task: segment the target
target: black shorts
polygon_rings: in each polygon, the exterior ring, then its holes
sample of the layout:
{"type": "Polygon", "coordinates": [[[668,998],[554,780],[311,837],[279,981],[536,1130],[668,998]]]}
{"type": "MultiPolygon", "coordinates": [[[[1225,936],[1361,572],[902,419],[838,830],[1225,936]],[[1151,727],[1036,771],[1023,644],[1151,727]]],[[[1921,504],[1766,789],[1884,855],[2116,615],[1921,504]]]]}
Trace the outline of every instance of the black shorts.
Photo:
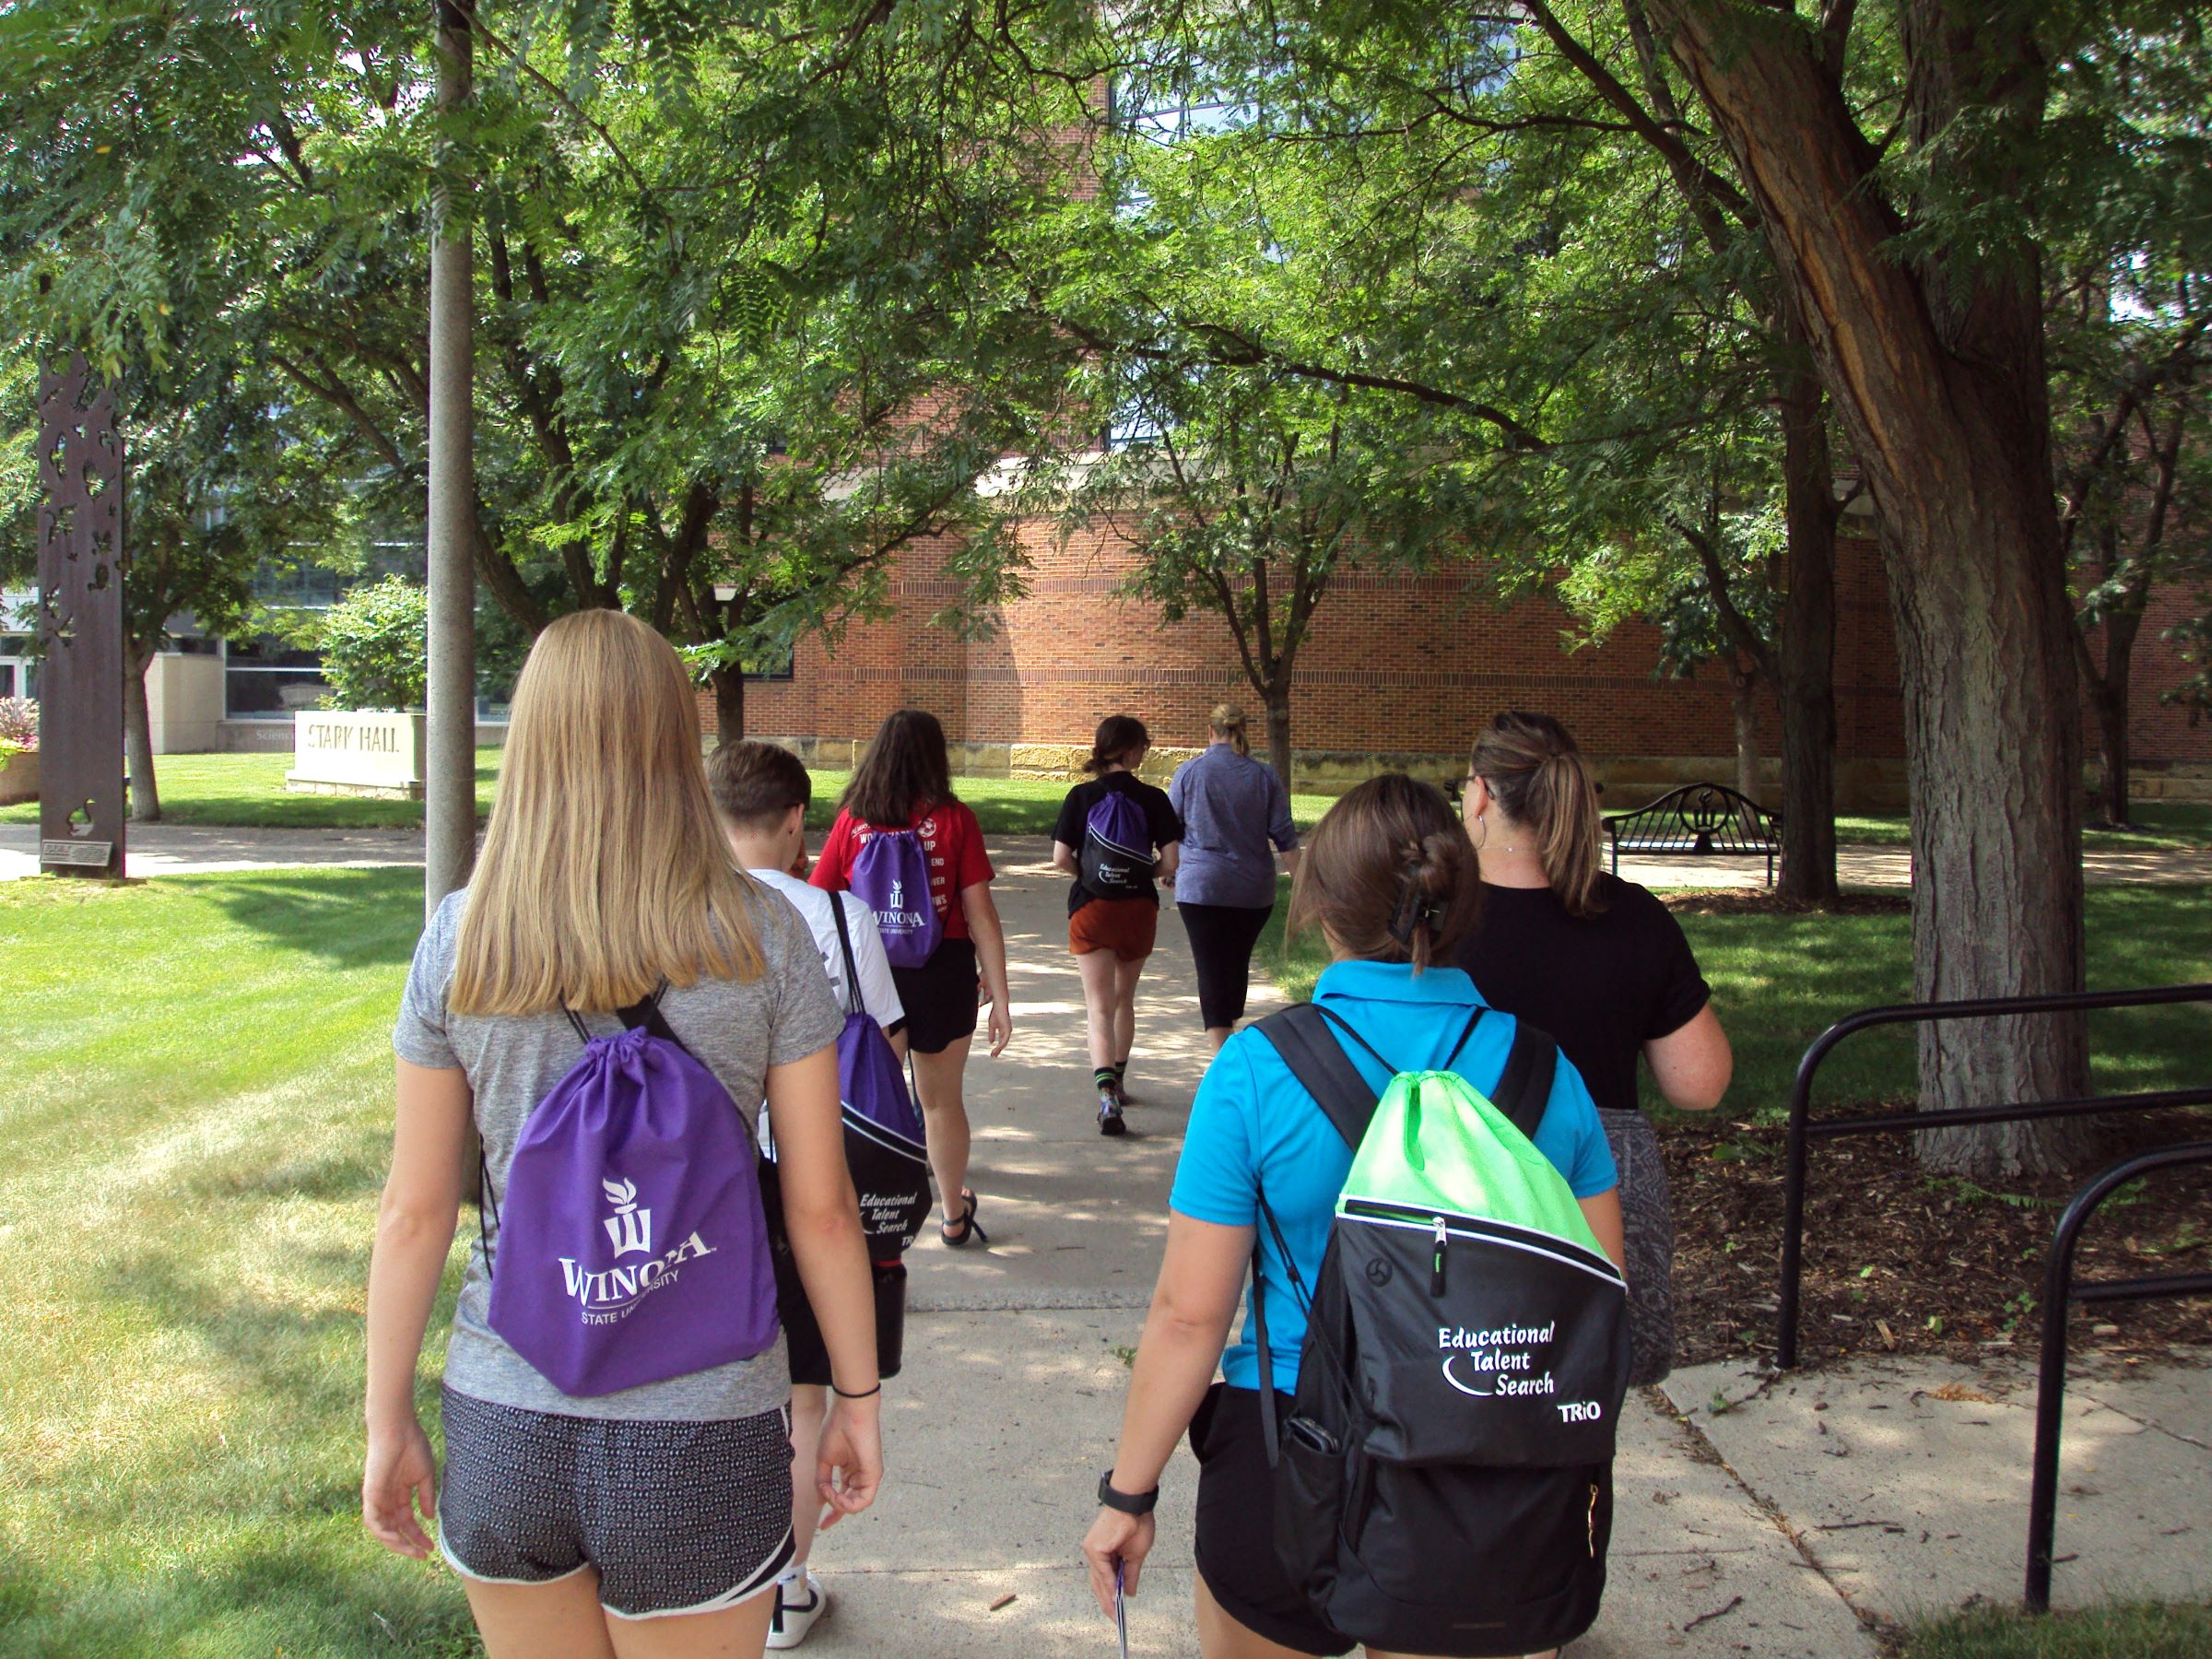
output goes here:
{"type": "Polygon", "coordinates": [[[1258,908],[1179,902],[1178,907],[1193,953],[1198,985],[1202,1024],[1208,1029],[1233,1026],[1246,1012],[1253,950],[1272,912],[1273,905],[1258,908]]]}
{"type": "MultiPolygon", "coordinates": [[[[780,1314],[787,1347],[792,1382],[826,1387],[833,1385],[830,1364],[820,1328],[796,1274],[795,1262],[787,1250],[776,1253],[780,1314]]],[[[888,1381],[898,1374],[901,1365],[908,1272],[902,1263],[872,1264],[879,1379],[888,1381]]]]}
{"type": "MultiPolygon", "coordinates": [[[[1341,1656],[1357,1644],[1322,1621],[1297,1589],[1274,1548],[1272,1521],[1274,1472],[1266,1460],[1257,1392],[1214,1383],[1192,1420],[1188,1436],[1201,1467],[1196,1503],[1194,1554],[1196,1568],[1215,1601],[1238,1622],[1269,1641],[1307,1654],[1341,1656]]],[[[1277,1394],[1277,1411],[1286,1418],[1294,1409],[1290,1395],[1277,1394]]]]}
{"type": "Polygon", "coordinates": [[[585,1418],[540,1413],[477,1399],[446,1388],[441,1395],[446,1456],[438,1505],[439,1547],[449,1564],[465,1578],[494,1583],[539,1584],[595,1568],[603,1608],[626,1619],[717,1611],[736,1606],[771,1586],[793,1555],[790,1422],[786,1407],[736,1419],[686,1421],[585,1418]]]}
{"type": "Polygon", "coordinates": [[[940,1053],[953,1042],[972,1035],[978,1027],[978,974],[977,953],[971,939],[945,937],[921,967],[912,969],[892,968],[891,973],[905,1016],[905,1030],[912,1052],[927,1054],[940,1053]]]}

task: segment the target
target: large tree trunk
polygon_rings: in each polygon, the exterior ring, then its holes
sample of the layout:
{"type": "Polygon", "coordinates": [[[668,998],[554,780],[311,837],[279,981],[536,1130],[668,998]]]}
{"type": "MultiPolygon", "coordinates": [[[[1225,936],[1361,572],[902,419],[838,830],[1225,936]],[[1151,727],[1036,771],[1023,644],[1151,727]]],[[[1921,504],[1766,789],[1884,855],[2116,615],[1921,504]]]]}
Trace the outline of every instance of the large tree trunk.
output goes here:
{"type": "Polygon", "coordinates": [[[2102,823],[2111,828],[2126,828],[2130,822],[2129,793],[2131,785],[2127,698],[2124,667],[2117,687],[2110,677],[2091,688],[2100,735],[2099,793],[2102,809],[2102,823]]]}
{"type": "Polygon", "coordinates": [[[1760,759],[1757,726],[1757,692],[1759,681],[1758,674],[1731,662],[1725,665],[1732,696],[1735,754],[1735,790],[1753,802],[1759,801],[1760,759]]]}
{"type": "Polygon", "coordinates": [[[1809,365],[1778,376],[1784,447],[1784,504],[1788,554],[1788,584],[1783,604],[1775,688],[1782,727],[1782,803],[1780,890],[1794,899],[1824,903],[1838,897],[1835,828],[1835,751],[1837,733],[1833,669],[1836,625],[1835,558],[1838,512],[1821,385],[1809,365]]]}
{"type": "MultiPolygon", "coordinates": [[[[1756,203],[1877,506],[1898,639],[1912,806],[1914,989],[1923,1001],[2078,990],[2083,978],[2078,707],[2052,467],[2037,271],[2032,258],[1958,253],[1933,266],[1900,258],[1893,242],[1902,228],[1870,175],[1877,157],[1853,123],[1818,35],[1794,18],[1715,0],[1659,0],[1674,54],[1697,86],[1756,203]]],[[[2021,25],[1974,28],[1940,0],[1908,0],[1905,32],[1913,138],[1923,143],[1970,104],[1994,115],[1974,141],[2024,157],[2041,124],[2040,61],[2021,25]]],[[[1925,1110],[2085,1094],[2088,1061],[2080,1020],[2039,1016],[1923,1026],[1919,1096],[1925,1110]]],[[[1985,1178],[2070,1165],[2090,1144],[2079,1120],[1992,1125],[1924,1135],[1922,1156],[1929,1164],[1985,1178]]]]}
{"type": "Polygon", "coordinates": [[[1287,794],[1292,786],[1292,750],[1290,690],[1287,677],[1279,677],[1277,681],[1263,688],[1269,764],[1282,782],[1287,794]]]}
{"type": "Polygon", "coordinates": [[[145,677],[155,654],[126,646],[124,678],[124,733],[131,820],[140,822],[159,822],[160,812],[150,725],[150,713],[145,677]]]}
{"type": "Polygon", "coordinates": [[[710,671],[710,681],[713,694],[717,725],[716,747],[741,740],[745,735],[745,682],[741,666],[715,667],[710,671]]]}
{"type": "Polygon", "coordinates": [[[2085,676],[2099,730],[2099,790],[2104,824],[2123,828],[2130,823],[2131,755],[2129,726],[2132,672],[2132,650],[2143,618],[2140,609],[2116,611],[2105,618],[2106,657],[2102,674],[2085,676]]]}

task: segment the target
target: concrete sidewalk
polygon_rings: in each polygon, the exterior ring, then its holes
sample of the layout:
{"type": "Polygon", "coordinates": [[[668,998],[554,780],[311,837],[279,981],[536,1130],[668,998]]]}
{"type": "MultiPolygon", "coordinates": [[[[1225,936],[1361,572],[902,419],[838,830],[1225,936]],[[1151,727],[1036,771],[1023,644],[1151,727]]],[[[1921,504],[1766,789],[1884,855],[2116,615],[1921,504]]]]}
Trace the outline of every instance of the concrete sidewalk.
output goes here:
{"type": "MultiPolygon", "coordinates": [[[[341,867],[421,865],[422,834],[411,830],[288,830],[154,824],[131,826],[127,837],[129,875],[137,877],[309,865],[341,867]]],[[[1757,888],[1765,885],[1764,860],[1630,856],[1621,861],[1622,877],[1652,888],[1757,888]]],[[[2083,857],[2084,877],[2089,883],[2212,883],[2212,852],[2143,851],[2089,851],[2083,857]]],[[[1839,880],[1845,888],[1902,889],[1912,885],[1911,855],[1904,849],[1848,844],[1839,847],[1839,880]]],[[[37,874],[38,833],[35,824],[0,824],[0,881],[37,874]]],[[[1049,858],[1050,841],[1044,837],[992,837],[1017,863],[1041,863],[1049,858]]]]}
{"type": "MultiPolygon", "coordinates": [[[[1858,1360],[1831,1371],[1777,1377],[1726,1364],[1679,1371],[1663,1385],[1691,1431],[1713,1448],[1743,1485],[1785,1521],[1818,1570],[1860,1610],[1896,1623],[1977,1600],[2018,1605],[2024,1579],[2035,1394],[2034,1359],[2023,1355],[1971,1368],[1940,1360],[1858,1360]]],[[[2212,1594],[2212,1352],[2177,1349],[2171,1366],[2136,1365],[2078,1356],[2070,1370],[2062,1423],[2053,1599],[2062,1608],[2111,1600],[2201,1601],[2212,1594]]]]}
{"type": "MultiPolygon", "coordinates": [[[[424,837],[418,830],[278,830],[134,823],[126,830],[126,874],[133,878],[301,866],[347,867],[421,866],[424,837]]],[[[36,824],[0,824],[0,881],[38,874],[39,832],[36,824]]]]}

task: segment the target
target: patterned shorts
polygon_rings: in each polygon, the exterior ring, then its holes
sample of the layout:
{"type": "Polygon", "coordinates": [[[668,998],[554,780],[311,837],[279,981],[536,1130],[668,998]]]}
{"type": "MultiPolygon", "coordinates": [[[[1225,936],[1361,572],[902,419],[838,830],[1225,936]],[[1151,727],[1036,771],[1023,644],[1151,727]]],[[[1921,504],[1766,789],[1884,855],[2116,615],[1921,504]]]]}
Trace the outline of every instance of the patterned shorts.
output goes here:
{"type": "Polygon", "coordinates": [[[544,1414],[482,1401],[447,1389],[441,1396],[447,1455],[438,1505],[440,1551],[458,1573],[479,1583],[544,1584],[593,1567],[599,1574],[599,1600],[607,1612],[629,1619],[731,1608],[770,1586],[792,1556],[789,1415],[783,1407],[746,1418],[703,1421],[595,1419],[544,1414]]]}
{"type": "Polygon", "coordinates": [[[1630,1344],[1630,1383],[1634,1386],[1658,1382],[1671,1372],[1676,1343],[1676,1312],[1671,1276],[1675,1247],[1670,1190],[1662,1152],[1651,1122],[1641,1111],[1599,1110],[1599,1117],[1617,1166],[1625,1236],[1630,1344]]]}

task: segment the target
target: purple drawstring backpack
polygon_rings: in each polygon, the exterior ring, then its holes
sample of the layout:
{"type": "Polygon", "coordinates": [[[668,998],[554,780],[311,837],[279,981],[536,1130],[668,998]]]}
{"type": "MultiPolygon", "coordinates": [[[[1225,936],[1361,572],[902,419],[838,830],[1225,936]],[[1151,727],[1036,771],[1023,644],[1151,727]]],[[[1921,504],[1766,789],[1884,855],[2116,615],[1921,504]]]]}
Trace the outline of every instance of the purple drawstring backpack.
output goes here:
{"type": "Polygon", "coordinates": [[[871,1261],[880,1265],[896,1261],[912,1245],[931,1208],[932,1197],[924,1128],[897,1057],[877,1019],[863,1006],[854,956],[840,895],[830,898],[842,955],[847,998],[846,1021],[836,1044],[846,1158],[857,1196],[871,1261]]]}
{"type": "Polygon", "coordinates": [[[1106,791],[1087,814],[1084,841],[1078,858],[1078,875],[1082,887],[1096,898],[1112,900],[1153,896],[1152,877],[1155,863],[1150,828],[1144,811],[1126,788],[1106,791]]]}
{"type": "Polygon", "coordinates": [[[889,966],[904,969],[919,968],[927,961],[942,938],[942,925],[932,898],[928,855],[915,830],[877,829],[865,842],[853,863],[849,884],[852,891],[873,911],[889,966]]]}
{"type": "Polygon", "coordinates": [[[777,1295],[762,1199],[759,1155],[745,1119],[722,1083],[681,1043],[662,1015],[655,996],[622,1012],[623,1032],[594,1038],[573,1011],[563,1008],[585,1045],[584,1053],[530,1112],[509,1168],[504,1206],[492,1203],[488,1171],[483,1190],[498,1247],[486,1246],[490,1328],[563,1394],[586,1398],[683,1376],[760,1354],[778,1335],[777,1295]]]}

